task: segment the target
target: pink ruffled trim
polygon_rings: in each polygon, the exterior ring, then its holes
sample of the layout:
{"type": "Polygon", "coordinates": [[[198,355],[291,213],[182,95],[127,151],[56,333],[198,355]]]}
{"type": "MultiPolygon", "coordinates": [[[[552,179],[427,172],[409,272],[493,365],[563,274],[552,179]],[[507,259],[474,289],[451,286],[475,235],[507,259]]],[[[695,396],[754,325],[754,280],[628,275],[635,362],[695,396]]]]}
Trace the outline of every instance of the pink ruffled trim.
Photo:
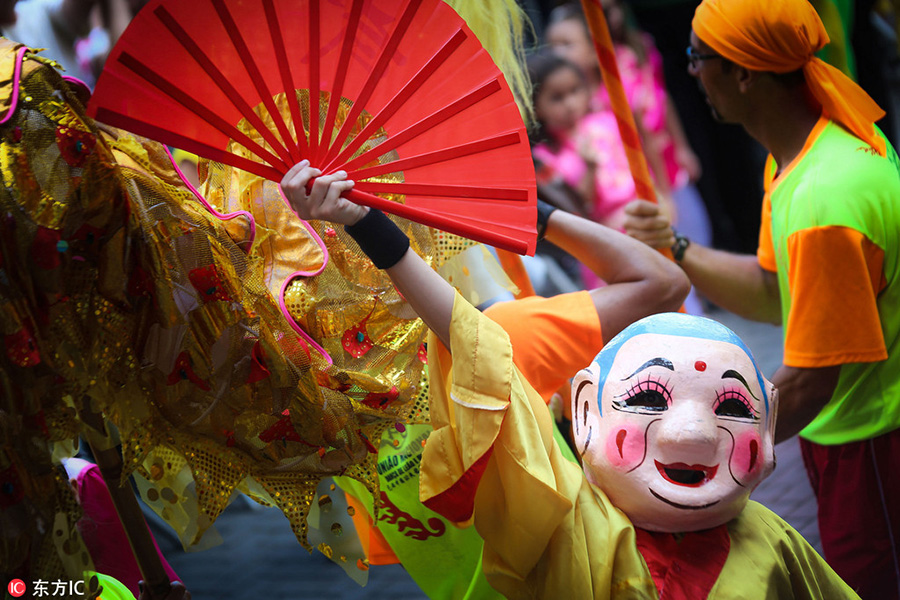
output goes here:
{"type": "Polygon", "coordinates": [[[166,153],[179,176],[200,203],[211,213],[222,221],[227,221],[235,218],[239,216],[245,216],[249,220],[251,232],[250,237],[248,241],[251,246],[255,240],[256,232],[256,226],[254,217],[250,212],[243,210],[237,211],[230,213],[221,213],[214,208],[185,177],[180,168],[175,161],[168,147],[163,146],[166,153]]]}
{"type": "Polygon", "coordinates": [[[15,112],[17,108],[19,92],[20,79],[22,66],[24,55],[29,49],[26,47],[22,47],[17,52],[16,62],[13,79],[13,89],[11,97],[11,104],[7,113],[0,121],[0,125],[7,123],[15,112]]]}
{"type": "MultiPolygon", "coordinates": [[[[328,255],[324,242],[304,220],[304,224],[311,233],[325,255],[325,260],[321,268],[314,273],[296,272],[289,277],[282,286],[278,299],[279,307],[294,330],[310,345],[325,358],[329,365],[333,364],[333,360],[323,348],[296,323],[289,313],[283,299],[286,286],[294,276],[303,275],[312,275],[320,273],[327,263],[328,255]]],[[[248,211],[242,210],[229,213],[221,213],[214,208],[185,177],[180,168],[174,160],[168,148],[164,146],[165,151],[179,176],[202,205],[211,213],[218,218],[224,221],[233,219],[239,216],[244,216],[249,219],[251,230],[249,242],[251,246],[255,240],[256,232],[255,217],[248,211]]]]}
{"type": "MultiPolygon", "coordinates": [[[[302,222],[318,245],[323,253],[324,259],[322,266],[314,271],[296,271],[289,276],[282,285],[278,297],[279,308],[293,329],[306,343],[312,347],[332,366],[333,360],[327,351],[320,345],[294,320],[286,306],[284,299],[286,287],[294,277],[303,276],[309,277],[320,274],[327,264],[329,255],[323,240],[306,221],[302,222]]],[[[239,216],[244,216],[249,219],[251,229],[250,242],[252,246],[256,235],[256,226],[255,219],[249,211],[242,210],[229,213],[221,213],[214,208],[184,176],[181,170],[175,162],[168,148],[165,146],[165,151],[181,179],[203,206],[212,214],[223,221],[233,219],[239,216]]]]}
{"type": "MultiPolygon", "coordinates": [[[[311,225],[307,221],[300,219],[304,226],[319,246],[323,254],[324,258],[321,266],[317,269],[313,271],[296,271],[286,278],[281,287],[278,298],[279,307],[293,329],[300,335],[325,358],[329,365],[334,365],[333,360],[329,353],[310,336],[302,328],[291,315],[284,300],[286,289],[290,282],[296,277],[311,277],[321,274],[324,270],[328,263],[330,256],[325,243],[311,225]]],[[[279,184],[279,192],[282,197],[282,201],[287,202],[279,184]]]]}
{"type": "Polygon", "coordinates": [[[72,76],[64,75],[63,74],[62,79],[72,85],[83,88],[83,89],[88,97],[92,96],[92,91],[89,85],[80,79],[72,76]]]}

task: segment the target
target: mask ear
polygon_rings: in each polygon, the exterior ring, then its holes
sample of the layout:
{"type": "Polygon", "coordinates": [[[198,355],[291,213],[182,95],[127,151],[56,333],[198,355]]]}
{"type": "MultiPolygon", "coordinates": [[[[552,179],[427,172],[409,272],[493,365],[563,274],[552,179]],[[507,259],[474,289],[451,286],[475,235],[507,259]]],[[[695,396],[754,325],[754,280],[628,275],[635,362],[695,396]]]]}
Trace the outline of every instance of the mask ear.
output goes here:
{"type": "Polygon", "coordinates": [[[779,399],[778,391],[774,384],[765,379],[765,383],[768,385],[769,403],[769,410],[767,418],[767,428],[771,433],[774,438],[776,424],[779,399]]]}
{"type": "Polygon", "coordinates": [[[592,436],[598,434],[599,416],[600,411],[599,404],[599,386],[600,366],[592,362],[590,366],[580,371],[573,380],[571,398],[572,396],[572,418],[573,440],[579,454],[583,454],[592,436]]]}
{"type": "Polygon", "coordinates": [[[764,458],[769,466],[769,472],[775,468],[776,460],[774,450],[774,444],[778,407],[779,396],[777,388],[769,380],[763,379],[768,388],[769,404],[766,420],[766,433],[763,439],[763,446],[764,458]]]}

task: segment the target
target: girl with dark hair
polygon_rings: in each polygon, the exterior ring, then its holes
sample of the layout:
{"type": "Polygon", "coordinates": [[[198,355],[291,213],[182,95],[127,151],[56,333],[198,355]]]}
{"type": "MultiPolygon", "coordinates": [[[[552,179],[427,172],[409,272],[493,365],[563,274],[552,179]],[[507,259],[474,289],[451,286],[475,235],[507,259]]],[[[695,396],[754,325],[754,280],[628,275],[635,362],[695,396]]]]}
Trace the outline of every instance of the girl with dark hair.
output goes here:
{"type": "MultiPolygon", "coordinates": [[[[701,174],[700,162],[688,143],[678,115],[666,89],[662,69],[662,59],[654,43],[653,38],[631,25],[626,6],[619,0],[601,0],[614,45],[618,67],[625,92],[641,134],[644,150],[661,194],[671,198],[676,227],[690,238],[711,242],[711,226],[706,209],[695,185],[701,174]]],[[[609,96],[601,78],[596,55],[580,4],[564,4],[553,10],[547,32],[548,42],[554,52],[580,65],[591,87],[591,111],[612,114],[609,96]]],[[[692,292],[685,306],[689,313],[702,314],[704,308],[698,296],[692,292]]]]}

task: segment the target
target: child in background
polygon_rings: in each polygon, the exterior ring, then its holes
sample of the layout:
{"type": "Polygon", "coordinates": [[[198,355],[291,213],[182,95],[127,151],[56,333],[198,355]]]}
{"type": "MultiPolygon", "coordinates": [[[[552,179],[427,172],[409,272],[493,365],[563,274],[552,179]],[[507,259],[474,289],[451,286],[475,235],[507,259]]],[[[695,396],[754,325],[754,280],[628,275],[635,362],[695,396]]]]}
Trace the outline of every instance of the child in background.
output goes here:
{"type": "Polygon", "coordinates": [[[624,205],[634,198],[634,186],[631,180],[624,151],[614,119],[610,114],[590,113],[588,81],[580,68],[568,60],[550,53],[539,53],[528,58],[528,66],[533,85],[533,99],[537,126],[532,136],[534,158],[539,163],[538,176],[540,185],[555,184],[568,186],[574,212],[590,217],[603,224],[615,228],[621,227],[624,205]]]}
{"type": "MultiPolygon", "coordinates": [[[[637,197],[614,115],[610,112],[590,112],[589,79],[577,64],[553,53],[544,52],[529,56],[528,66],[533,88],[533,104],[537,126],[532,133],[532,145],[536,168],[539,194],[564,209],[615,229],[620,229],[624,221],[624,206],[637,197]]],[[[580,268],[585,288],[598,287],[599,281],[595,274],[587,268],[580,268]]]]}
{"type": "MultiPolygon", "coordinates": [[[[701,163],[688,144],[679,118],[665,86],[662,67],[662,58],[651,37],[630,25],[625,8],[619,0],[603,0],[603,8],[615,47],[617,63],[625,93],[641,133],[645,153],[661,192],[671,197],[676,227],[689,238],[711,242],[711,224],[701,197],[694,183],[701,175],[701,163]]],[[[592,82],[591,110],[612,114],[608,92],[602,82],[596,56],[580,4],[565,4],[554,10],[547,36],[548,42],[554,50],[580,65],[587,74],[588,81],[592,82]]],[[[693,291],[686,301],[685,308],[690,314],[702,314],[702,303],[693,291]]]]}

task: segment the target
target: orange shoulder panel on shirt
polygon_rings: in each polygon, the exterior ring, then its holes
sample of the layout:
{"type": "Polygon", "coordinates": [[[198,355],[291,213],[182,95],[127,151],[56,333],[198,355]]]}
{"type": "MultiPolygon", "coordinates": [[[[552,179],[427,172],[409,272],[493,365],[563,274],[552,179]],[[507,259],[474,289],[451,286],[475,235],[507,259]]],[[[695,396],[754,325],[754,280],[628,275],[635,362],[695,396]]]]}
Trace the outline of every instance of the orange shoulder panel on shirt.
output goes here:
{"type": "Polygon", "coordinates": [[[547,403],[552,395],[581,369],[589,365],[603,345],[601,326],[592,298],[588,292],[582,291],[557,295],[549,298],[533,297],[495,304],[486,310],[485,314],[504,328],[510,337],[515,365],[547,403]]]}
{"type": "Polygon", "coordinates": [[[771,223],[771,208],[770,197],[767,192],[763,201],[757,256],[758,261],[761,267],[768,271],[777,272],[777,266],[772,236],[771,223]]]}
{"type": "Polygon", "coordinates": [[[791,296],[791,308],[785,327],[784,364],[794,367],[813,368],[860,362],[873,362],[886,359],[887,354],[875,298],[884,286],[882,271],[884,252],[861,233],[851,228],[830,226],[801,230],[788,238],[789,267],[788,278],[791,296]]]}

